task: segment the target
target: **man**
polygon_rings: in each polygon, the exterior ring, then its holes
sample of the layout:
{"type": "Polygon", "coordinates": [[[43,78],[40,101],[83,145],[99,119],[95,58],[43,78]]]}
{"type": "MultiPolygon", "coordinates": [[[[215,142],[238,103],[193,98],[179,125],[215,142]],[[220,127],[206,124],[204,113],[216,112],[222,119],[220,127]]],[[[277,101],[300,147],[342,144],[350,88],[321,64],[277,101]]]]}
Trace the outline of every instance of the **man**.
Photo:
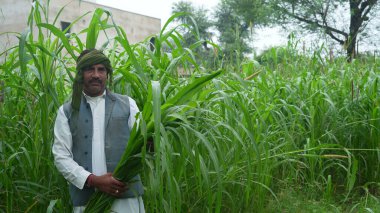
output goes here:
{"type": "Polygon", "coordinates": [[[112,206],[112,212],[145,212],[142,199],[143,188],[139,175],[129,184],[125,184],[112,177],[112,173],[125,149],[138,109],[135,101],[128,96],[112,93],[106,89],[107,79],[112,77],[112,68],[109,60],[102,52],[95,49],[83,51],[77,59],[77,76],[74,84],[72,101],[61,106],[58,111],[54,129],[55,140],[52,150],[57,168],[70,183],[69,189],[72,202],[74,206],[74,212],[83,212],[86,204],[95,190],[99,190],[117,198],[112,206]]]}

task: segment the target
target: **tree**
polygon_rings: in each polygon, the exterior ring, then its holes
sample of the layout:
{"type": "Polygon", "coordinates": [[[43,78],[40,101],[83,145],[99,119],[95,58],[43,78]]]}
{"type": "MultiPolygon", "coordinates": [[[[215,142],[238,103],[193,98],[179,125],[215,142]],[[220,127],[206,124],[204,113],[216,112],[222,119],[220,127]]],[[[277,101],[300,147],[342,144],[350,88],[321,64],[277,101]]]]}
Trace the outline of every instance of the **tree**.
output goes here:
{"type": "Polygon", "coordinates": [[[269,23],[270,19],[271,8],[267,6],[268,2],[265,0],[224,0],[224,2],[232,8],[235,12],[237,14],[241,17],[242,17],[243,21],[251,27],[267,25],[269,23]]]}
{"type": "Polygon", "coordinates": [[[219,33],[218,40],[223,52],[223,56],[233,62],[235,59],[240,60],[240,59],[244,53],[249,53],[250,49],[248,42],[249,34],[249,24],[245,23],[241,16],[238,15],[228,3],[227,1],[222,1],[218,6],[215,12],[215,17],[216,19],[215,26],[219,33]]]}
{"type": "MultiPolygon", "coordinates": [[[[267,18],[267,14],[264,9],[265,0],[222,0],[217,6],[213,16],[214,21],[211,21],[207,15],[208,10],[201,8],[196,8],[191,2],[182,1],[173,4],[172,13],[185,12],[192,15],[188,16],[180,16],[176,20],[185,26],[181,30],[183,37],[187,44],[192,44],[200,39],[205,41],[211,40],[216,35],[212,32],[216,32],[221,51],[219,53],[220,57],[229,61],[236,62],[239,66],[239,62],[245,54],[250,53],[251,49],[249,43],[252,33],[249,32],[254,26],[266,23],[267,18]],[[194,33],[195,29],[197,29],[199,34],[194,33]]],[[[203,59],[212,55],[208,49],[206,41],[203,45],[203,50],[197,50],[198,55],[201,55],[203,59]]]]}
{"type": "Polygon", "coordinates": [[[297,0],[268,0],[275,12],[273,13],[277,19],[275,19],[283,24],[287,24],[291,22],[299,23],[298,24],[305,29],[314,31],[321,30],[345,48],[347,57],[349,61],[356,56],[356,47],[359,34],[363,32],[363,31],[370,21],[370,17],[376,17],[373,15],[377,12],[375,8],[377,6],[378,0],[297,0]],[[345,24],[343,19],[336,15],[338,11],[343,11],[349,18],[345,21],[350,23],[349,24],[345,24]]]}
{"type": "Polygon", "coordinates": [[[265,24],[267,21],[265,10],[266,11],[263,0],[223,0],[217,7],[214,15],[216,20],[214,25],[220,34],[218,40],[222,48],[224,56],[231,60],[240,60],[245,54],[250,52],[249,41],[252,34],[251,31],[254,26],[265,24]]]}
{"type": "Polygon", "coordinates": [[[177,17],[177,21],[185,25],[181,29],[184,39],[188,45],[192,44],[200,40],[204,40],[203,47],[208,50],[207,42],[205,41],[211,40],[213,34],[210,30],[212,23],[209,19],[207,15],[207,9],[201,8],[197,8],[190,2],[182,1],[173,4],[172,10],[172,14],[176,13],[183,12],[187,13],[188,15],[177,17]]]}
{"type": "Polygon", "coordinates": [[[208,42],[212,40],[213,32],[212,34],[211,28],[213,24],[209,18],[207,14],[209,10],[199,7],[195,7],[191,2],[182,1],[174,3],[172,7],[172,14],[183,12],[187,15],[178,16],[175,20],[181,24],[178,29],[183,39],[182,44],[185,47],[190,47],[195,54],[195,58],[198,64],[202,63],[204,67],[213,67],[213,60],[211,60],[213,53],[208,46],[208,42]],[[193,45],[198,42],[202,42],[201,45],[193,45]],[[209,60],[203,60],[205,59],[211,59],[209,60]]]}

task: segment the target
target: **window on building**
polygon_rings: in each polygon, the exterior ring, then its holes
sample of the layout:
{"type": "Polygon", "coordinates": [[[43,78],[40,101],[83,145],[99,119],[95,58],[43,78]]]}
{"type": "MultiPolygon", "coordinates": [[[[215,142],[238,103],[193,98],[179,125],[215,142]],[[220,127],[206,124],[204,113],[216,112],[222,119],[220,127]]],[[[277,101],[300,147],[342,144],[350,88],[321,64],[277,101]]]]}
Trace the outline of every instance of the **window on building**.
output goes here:
{"type": "MultiPolygon", "coordinates": [[[[61,21],[61,27],[62,31],[66,30],[70,25],[72,23],[68,22],[61,21]]],[[[67,33],[70,33],[70,29],[69,30],[68,28],[67,33]]]]}
{"type": "Polygon", "coordinates": [[[149,45],[150,43],[150,50],[153,51],[155,50],[155,37],[151,37],[150,41],[149,45]]]}

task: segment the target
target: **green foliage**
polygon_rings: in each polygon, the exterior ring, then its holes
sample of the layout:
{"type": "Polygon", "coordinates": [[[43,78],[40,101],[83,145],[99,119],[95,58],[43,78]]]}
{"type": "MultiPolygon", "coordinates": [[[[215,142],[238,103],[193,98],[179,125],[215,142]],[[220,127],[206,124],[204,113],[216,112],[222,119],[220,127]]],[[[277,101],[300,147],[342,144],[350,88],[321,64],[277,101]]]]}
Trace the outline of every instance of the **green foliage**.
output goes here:
{"type": "Polygon", "coordinates": [[[252,28],[258,25],[265,25],[269,22],[271,17],[270,14],[273,12],[270,7],[267,6],[268,2],[264,0],[224,0],[224,4],[230,5],[228,6],[233,10],[236,15],[241,17],[244,23],[252,28]]]}
{"type": "Polygon", "coordinates": [[[229,0],[220,2],[213,14],[213,21],[211,21],[207,15],[207,10],[195,7],[192,3],[185,1],[174,3],[172,12],[176,13],[180,12],[190,14],[190,16],[180,16],[177,21],[182,24],[181,31],[184,38],[187,44],[191,44],[203,38],[203,49],[196,49],[199,58],[198,63],[202,63],[207,68],[216,69],[214,57],[221,61],[224,67],[239,67],[245,55],[251,53],[250,41],[253,28],[258,25],[265,25],[267,22],[268,12],[264,2],[260,0],[250,1],[235,1],[229,0]],[[220,48],[214,48],[213,52],[208,45],[208,41],[213,40],[214,32],[215,30],[219,33],[217,38],[220,48]],[[206,58],[209,60],[204,60],[206,58]]]}
{"type": "Polygon", "coordinates": [[[19,36],[19,46],[10,49],[4,62],[0,67],[0,78],[3,84],[4,96],[4,102],[0,102],[0,123],[1,127],[0,136],[1,181],[0,188],[0,208],[7,212],[28,211],[45,211],[51,200],[55,200],[56,207],[63,211],[69,211],[70,207],[61,203],[67,203],[68,196],[66,187],[62,187],[63,179],[56,170],[52,161],[51,146],[53,136],[51,126],[54,121],[55,112],[67,94],[65,82],[69,78],[66,74],[66,66],[64,54],[62,53],[63,45],[58,39],[43,33],[41,27],[44,26],[41,15],[47,15],[37,0],[31,10],[29,17],[29,30],[37,24],[37,31],[35,35],[27,30],[19,36]]]}
{"type": "MultiPolygon", "coordinates": [[[[189,46],[194,43],[195,43],[201,39],[205,41],[212,39],[213,33],[209,30],[212,24],[208,17],[206,9],[202,8],[197,8],[190,2],[180,1],[173,4],[172,11],[173,14],[178,13],[184,13],[188,15],[178,16],[176,20],[184,26],[179,31],[184,38],[186,44],[189,46]]],[[[207,49],[207,44],[205,44],[204,48],[207,49]]]]}
{"type": "Polygon", "coordinates": [[[260,66],[249,60],[238,63],[226,61],[232,68],[222,73],[211,70],[202,71],[196,61],[193,50],[201,45],[197,42],[188,48],[182,46],[183,38],[176,27],[169,29],[168,25],[181,14],[173,15],[156,38],[154,49],[149,46],[150,37],[137,44],[129,44],[124,29],[117,27],[108,11],[99,9],[92,15],[99,17],[79,34],[65,35],[40,16],[47,16],[37,0],[36,5],[30,12],[29,25],[36,25],[39,30],[19,34],[19,44],[8,51],[4,63],[0,65],[1,93],[4,97],[0,104],[0,208],[6,212],[71,212],[67,183],[55,169],[51,152],[53,137],[52,128],[57,108],[70,97],[76,55],[85,47],[97,44],[97,36],[109,27],[118,30],[118,35],[106,51],[115,70],[110,89],[133,97],[142,111],[139,115],[141,121],[140,126],[135,126],[131,138],[137,143],[130,143],[115,176],[123,178],[125,168],[130,176],[140,171],[145,187],[144,203],[147,212],[301,212],[305,210],[324,212],[344,211],[351,212],[378,211],[379,175],[379,151],[380,121],[379,72],[380,63],[376,56],[347,63],[345,58],[326,60],[319,49],[304,56],[294,50],[295,44],[270,50],[259,57],[260,66]],[[190,65],[194,67],[187,78],[182,78],[178,72],[179,67],[185,67],[190,65]],[[155,153],[145,152],[145,142],[151,138],[155,139],[155,153]],[[82,33],[87,36],[85,42],[78,38],[82,33]]]}
{"type": "Polygon", "coordinates": [[[244,77],[248,77],[256,74],[256,73],[261,71],[259,62],[255,60],[250,60],[246,58],[242,63],[241,66],[243,68],[241,68],[244,75],[244,77]]]}
{"type": "Polygon", "coordinates": [[[366,189],[365,189],[354,196],[358,198],[357,200],[352,200],[348,202],[343,204],[343,205],[339,203],[338,195],[333,196],[334,199],[326,199],[320,195],[318,187],[313,189],[307,188],[306,189],[297,185],[281,185],[281,188],[278,194],[278,201],[271,199],[264,211],[269,213],[284,212],[313,212],[330,213],[334,212],[338,213],[343,212],[378,212],[379,210],[380,201],[378,197],[373,195],[366,189]]]}
{"type": "Polygon", "coordinates": [[[221,47],[222,52],[219,53],[220,57],[222,57],[224,62],[228,62],[234,66],[240,67],[240,62],[243,58],[245,54],[251,51],[249,44],[250,31],[249,30],[251,26],[250,24],[245,22],[239,14],[234,9],[229,3],[231,1],[222,1],[218,6],[215,12],[215,26],[220,34],[218,38],[219,43],[221,47]]]}
{"type": "Polygon", "coordinates": [[[184,1],[180,1],[173,4],[172,10],[172,14],[181,14],[176,17],[175,21],[180,24],[177,28],[179,33],[182,38],[181,46],[185,48],[192,48],[197,64],[202,65],[208,68],[217,68],[214,62],[214,58],[216,58],[214,51],[218,48],[212,42],[214,34],[211,29],[213,24],[208,15],[208,10],[194,6],[191,2],[184,1]],[[209,60],[205,60],[206,57],[209,60]]]}
{"type": "Polygon", "coordinates": [[[219,33],[218,40],[222,50],[219,54],[223,61],[225,66],[232,65],[232,67],[240,67],[241,62],[246,55],[252,53],[251,42],[252,38],[254,35],[254,31],[257,26],[265,26],[268,22],[268,18],[270,15],[269,8],[265,2],[261,0],[226,0],[219,3],[214,13],[215,19],[215,27],[219,33]]]}
{"type": "Polygon", "coordinates": [[[283,63],[291,62],[291,58],[294,56],[289,57],[288,53],[289,53],[285,47],[273,47],[264,51],[259,55],[256,57],[258,62],[263,65],[276,67],[278,64],[283,63]]]}

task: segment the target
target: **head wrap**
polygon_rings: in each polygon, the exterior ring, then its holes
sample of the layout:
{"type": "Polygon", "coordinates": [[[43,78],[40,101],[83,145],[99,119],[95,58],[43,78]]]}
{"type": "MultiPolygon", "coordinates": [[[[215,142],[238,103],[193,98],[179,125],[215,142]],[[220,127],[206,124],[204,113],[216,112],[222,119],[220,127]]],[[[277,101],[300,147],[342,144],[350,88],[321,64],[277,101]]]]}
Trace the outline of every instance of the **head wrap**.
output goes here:
{"type": "Polygon", "coordinates": [[[76,67],[77,73],[74,81],[73,88],[72,102],[71,104],[73,109],[79,111],[79,108],[81,100],[83,87],[83,70],[97,64],[102,64],[104,65],[106,69],[110,79],[112,79],[112,67],[110,61],[107,56],[105,56],[101,51],[94,49],[90,49],[92,50],[86,50],[78,57],[77,61],[77,65],[76,67]]]}
{"type": "Polygon", "coordinates": [[[92,49],[87,53],[79,57],[78,57],[76,69],[78,73],[82,72],[83,70],[93,65],[99,64],[103,64],[107,70],[108,73],[112,72],[112,68],[110,62],[110,61],[107,56],[104,55],[101,51],[94,49],[92,49]]]}

